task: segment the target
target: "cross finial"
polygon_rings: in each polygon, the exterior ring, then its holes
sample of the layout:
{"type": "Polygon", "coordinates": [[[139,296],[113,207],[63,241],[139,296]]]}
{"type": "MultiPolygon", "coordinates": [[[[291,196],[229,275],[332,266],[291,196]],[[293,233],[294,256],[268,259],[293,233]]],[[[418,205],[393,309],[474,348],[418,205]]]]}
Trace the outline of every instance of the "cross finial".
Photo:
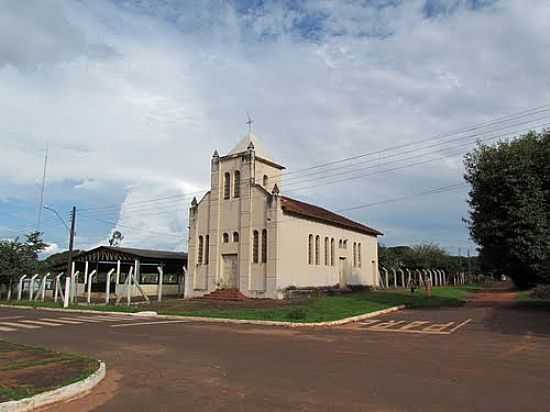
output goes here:
{"type": "Polygon", "coordinates": [[[253,133],[252,132],[252,125],[254,122],[255,121],[251,118],[249,113],[247,111],[247,117],[248,119],[246,123],[248,125],[249,129],[249,134],[253,133]]]}

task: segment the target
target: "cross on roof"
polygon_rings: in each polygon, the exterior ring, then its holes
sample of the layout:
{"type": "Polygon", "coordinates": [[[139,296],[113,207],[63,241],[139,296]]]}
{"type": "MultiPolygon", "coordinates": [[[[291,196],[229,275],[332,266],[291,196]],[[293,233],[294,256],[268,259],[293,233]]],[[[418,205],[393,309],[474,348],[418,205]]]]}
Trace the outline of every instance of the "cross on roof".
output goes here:
{"type": "Polygon", "coordinates": [[[246,123],[248,125],[249,129],[249,134],[252,133],[252,125],[254,122],[254,121],[247,112],[247,116],[248,120],[246,123]]]}

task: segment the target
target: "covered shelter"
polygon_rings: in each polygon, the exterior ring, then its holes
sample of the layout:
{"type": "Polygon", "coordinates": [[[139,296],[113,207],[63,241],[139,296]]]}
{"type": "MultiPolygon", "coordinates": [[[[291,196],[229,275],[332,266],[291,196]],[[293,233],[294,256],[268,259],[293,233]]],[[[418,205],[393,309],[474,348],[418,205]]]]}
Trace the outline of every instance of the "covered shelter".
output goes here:
{"type": "MultiPolygon", "coordinates": [[[[162,270],[162,294],[166,296],[180,296],[184,295],[185,273],[187,266],[187,253],[181,252],[108,246],[100,246],[93,249],[80,253],[73,258],[73,273],[78,273],[76,295],[82,295],[88,288],[91,279],[91,292],[96,294],[109,292],[118,295],[127,293],[125,283],[131,270],[135,279],[145,294],[153,296],[157,295],[159,290],[160,274],[162,270]],[[107,288],[107,277],[111,270],[110,284],[107,288]]],[[[131,295],[137,295],[138,291],[134,290],[131,295]]]]}

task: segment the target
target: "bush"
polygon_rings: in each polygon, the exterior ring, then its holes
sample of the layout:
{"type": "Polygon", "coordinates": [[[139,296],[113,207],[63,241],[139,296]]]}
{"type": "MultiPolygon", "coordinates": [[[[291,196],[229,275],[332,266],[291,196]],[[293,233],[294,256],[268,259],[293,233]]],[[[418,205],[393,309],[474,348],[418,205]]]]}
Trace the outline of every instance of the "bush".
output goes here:
{"type": "Polygon", "coordinates": [[[306,315],[306,310],[302,308],[297,308],[292,310],[287,313],[286,317],[291,320],[302,320],[306,318],[307,314],[306,315]]]}
{"type": "Polygon", "coordinates": [[[533,289],[531,293],[531,297],[538,299],[550,300],[550,285],[538,285],[533,289]]]}

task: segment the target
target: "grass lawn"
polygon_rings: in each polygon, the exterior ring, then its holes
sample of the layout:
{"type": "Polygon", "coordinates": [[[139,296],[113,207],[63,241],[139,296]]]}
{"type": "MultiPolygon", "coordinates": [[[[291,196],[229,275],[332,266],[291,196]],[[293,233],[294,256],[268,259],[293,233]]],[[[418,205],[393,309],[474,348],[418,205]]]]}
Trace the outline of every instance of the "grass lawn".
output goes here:
{"type": "MultiPolygon", "coordinates": [[[[392,289],[368,292],[358,292],[344,295],[315,297],[301,303],[255,300],[240,302],[225,302],[168,300],[162,303],[143,304],[129,306],[121,305],[117,306],[111,305],[75,305],[70,308],[89,309],[101,311],[134,312],[148,310],[153,310],[160,314],[250,320],[261,320],[295,322],[303,322],[307,323],[331,321],[376,311],[394,306],[403,305],[413,308],[453,306],[458,306],[464,304],[465,298],[473,290],[468,288],[459,288],[446,287],[433,289],[432,297],[427,296],[423,290],[417,290],[414,294],[410,294],[408,290],[400,289],[392,289]]],[[[21,305],[44,306],[40,303],[22,302],[21,305]]],[[[56,305],[50,302],[49,306],[56,305]]]]}
{"type": "Polygon", "coordinates": [[[23,399],[39,393],[55,389],[81,380],[89,376],[97,370],[99,364],[96,360],[79,355],[59,353],[39,348],[15,344],[0,340],[0,402],[23,399]]]}

